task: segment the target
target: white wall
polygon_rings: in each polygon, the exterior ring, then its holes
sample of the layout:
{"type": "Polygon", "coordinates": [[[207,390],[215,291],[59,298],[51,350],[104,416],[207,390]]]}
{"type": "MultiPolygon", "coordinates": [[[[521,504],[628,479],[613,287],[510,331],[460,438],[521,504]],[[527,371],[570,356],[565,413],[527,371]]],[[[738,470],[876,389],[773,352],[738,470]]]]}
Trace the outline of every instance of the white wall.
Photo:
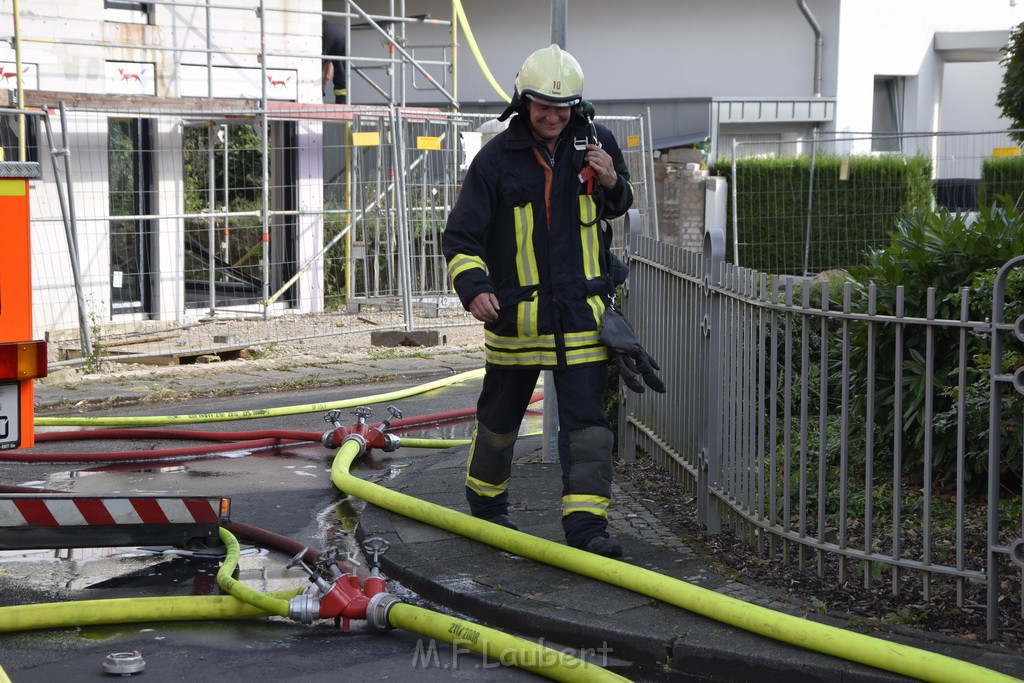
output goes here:
{"type": "Polygon", "coordinates": [[[942,129],[948,131],[963,131],[967,130],[988,131],[1004,130],[1010,125],[1008,120],[1003,117],[996,103],[996,97],[1002,86],[1003,69],[997,62],[986,63],[951,63],[944,65],[944,81],[941,105],[942,116],[941,125],[942,129]]]}
{"type": "MultiPolygon", "coordinates": [[[[646,0],[626,3],[614,0],[569,0],[568,9],[567,49],[580,61],[586,75],[585,95],[594,100],[641,100],[717,96],[759,97],[764,96],[805,97],[813,95],[814,34],[794,0],[700,2],[673,0],[646,0]]],[[[516,71],[530,52],[551,43],[551,0],[518,0],[514,2],[477,2],[466,0],[463,4],[475,38],[494,77],[510,95],[516,71]]],[[[468,103],[480,101],[496,102],[498,97],[483,77],[462,34],[458,54],[458,99],[468,103]]],[[[809,0],[808,5],[825,31],[834,35],[838,22],[837,3],[831,0],[809,0]]],[[[432,18],[450,19],[451,3],[446,0],[407,0],[407,14],[429,13],[432,18]]],[[[384,50],[368,30],[354,33],[353,50],[371,49],[376,56],[384,56],[384,50]]],[[[412,25],[406,29],[411,43],[445,36],[444,30],[412,25]]],[[[826,35],[825,73],[835,73],[835,39],[826,35]]],[[[368,0],[360,5],[371,13],[387,14],[390,3],[385,0],[368,0]]],[[[823,89],[826,94],[834,92],[834,78],[826,77],[823,89]]],[[[370,98],[369,90],[356,83],[355,93],[370,98]]],[[[410,100],[428,100],[430,96],[410,93],[410,100]]]]}
{"type": "MultiPolygon", "coordinates": [[[[648,0],[626,3],[611,0],[570,0],[567,47],[580,61],[587,76],[586,97],[602,102],[713,97],[763,98],[808,97],[814,95],[814,35],[796,0],[721,0],[715,3],[692,0],[648,0]]],[[[1024,20],[1024,3],[1012,7],[1010,0],[808,0],[807,5],[823,31],[821,95],[837,98],[835,130],[870,131],[874,76],[908,76],[905,130],[912,131],[934,130],[940,123],[939,100],[993,101],[992,78],[943,85],[944,64],[932,48],[936,31],[1007,30],[1024,20]]],[[[529,52],[550,43],[551,0],[520,0],[516,3],[464,1],[465,10],[488,67],[504,90],[511,95],[515,72],[529,52]]],[[[466,104],[498,102],[498,98],[475,63],[464,34],[458,50],[458,98],[466,104]]],[[[433,19],[451,19],[451,4],[446,0],[407,0],[407,14],[429,13],[433,19]]],[[[354,51],[381,57],[387,55],[377,36],[368,30],[353,33],[354,51]]],[[[406,29],[411,44],[447,39],[447,29],[410,25],[406,29]]],[[[356,101],[379,102],[380,98],[354,78],[352,89],[356,101]]],[[[367,0],[360,5],[373,14],[388,14],[391,3],[386,0],[367,0]]],[[[433,93],[407,91],[410,102],[439,102],[433,93]]],[[[992,120],[981,108],[976,123],[969,117],[962,119],[968,128],[977,129],[992,120]]]]}
{"type": "MultiPolygon", "coordinates": [[[[871,129],[872,88],[875,75],[912,77],[917,80],[908,90],[907,114],[904,128],[908,131],[931,131],[940,126],[949,131],[938,108],[940,102],[954,99],[986,103],[994,101],[998,86],[993,92],[991,78],[976,82],[960,81],[954,86],[946,82],[943,93],[943,65],[933,49],[934,33],[941,31],[969,31],[1008,30],[1024,20],[1024,4],[1011,6],[1010,0],[900,0],[859,0],[840,3],[842,39],[839,47],[836,130],[867,131],[871,129]]],[[[963,125],[975,130],[990,119],[988,104],[979,107],[978,124],[961,118],[963,125]]]]}
{"type": "MultiPolygon", "coordinates": [[[[155,5],[155,25],[105,23],[101,0],[71,2],[45,0],[19,3],[23,62],[38,68],[38,87],[43,90],[98,94],[119,92],[116,72],[107,76],[108,61],[135,63],[146,69],[139,95],[183,96],[180,66],[208,64],[207,47],[214,51],[209,60],[213,67],[234,68],[254,79],[258,97],[261,75],[251,71],[260,69],[260,22],[256,10],[260,0],[232,0],[216,3],[210,14],[211,40],[207,44],[206,13],[204,5],[155,5]],[[150,49],[101,47],[76,43],[98,43],[154,46],[150,49]]],[[[301,0],[266,1],[266,69],[295,75],[295,91],[288,95],[306,103],[321,101],[320,70],[319,16],[309,12],[308,3],[301,0]]],[[[0,0],[0,36],[13,36],[13,0],[0,0]]],[[[14,47],[0,42],[0,62],[14,61],[14,47]]],[[[225,96],[214,81],[215,95],[225,96]]],[[[278,91],[272,89],[267,95],[273,99],[278,91]]]]}

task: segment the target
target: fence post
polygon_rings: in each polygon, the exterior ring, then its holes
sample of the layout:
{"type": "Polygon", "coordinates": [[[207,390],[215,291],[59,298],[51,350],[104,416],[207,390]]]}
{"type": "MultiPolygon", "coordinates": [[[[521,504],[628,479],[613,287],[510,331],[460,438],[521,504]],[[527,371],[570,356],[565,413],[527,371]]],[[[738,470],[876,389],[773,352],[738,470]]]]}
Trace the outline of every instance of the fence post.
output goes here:
{"type": "Polygon", "coordinates": [[[727,209],[729,184],[725,178],[718,176],[707,177],[705,184],[705,214],[704,218],[705,230],[713,228],[725,232],[727,224],[727,209]]]}
{"type": "MultiPolygon", "coordinates": [[[[1002,388],[1000,383],[1010,383],[1020,393],[1024,394],[1024,367],[1009,375],[1003,371],[1003,346],[1002,335],[1007,326],[1003,324],[1006,282],[1009,273],[1024,262],[1024,256],[1018,256],[1005,263],[999,270],[994,284],[991,318],[991,352],[990,381],[988,483],[987,555],[987,639],[993,641],[997,639],[999,631],[999,553],[1005,553],[1019,565],[1024,564],[1024,560],[1021,556],[1024,540],[1018,540],[1009,548],[1000,544],[999,520],[1002,412],[1001,408],[1002,388]]],[[[1024,341],[1024,317],[1017,319],[1012,328],[1018,339],[1024,341]]]]}
{"type": "MultiPolygon", "coordinates": [[[[636,398],[632,391],[624,390],[621,376],[616,383],[616,389],[619,400],[619,409],[617,419],[617,447],[618,458],[624,462],[631,463],[636,461],[636,440],[633,430],[628,428],[628,417],[634,409],[636,398]]],[[[644,222],[639,211],[631,208],[623,217],[623,238],[624,248],[623,261],[629,266],[630,255],[637,249],[634,243],[635,236],[648,235],[649,225],[644,222]]]]}
{"type": "Polygon", "coordinates": [[[703,289],[705,297],[704,313],[701,323],[704,361],[701,366],[701,383],[705,391],[707,412],[703,445],[698,456],[697,479],[697,510],[698,522],[711,534],[719,533],[722,528],[716,498],[710,494],[711,487],[719,484],[722,452],[722,418],[721,351],[723,341],[722,298],[715,290],[721,283],[722,266],[724,262],[726,238],[724,230],[716,227],[707,227],[703,242],[703,289]]]}

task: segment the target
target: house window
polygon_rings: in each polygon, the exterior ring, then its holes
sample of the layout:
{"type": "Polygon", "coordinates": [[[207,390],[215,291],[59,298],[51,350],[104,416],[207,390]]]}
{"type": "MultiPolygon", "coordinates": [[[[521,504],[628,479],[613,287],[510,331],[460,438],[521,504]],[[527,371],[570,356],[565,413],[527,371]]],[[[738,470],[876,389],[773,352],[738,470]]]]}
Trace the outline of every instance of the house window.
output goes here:
{"type": "Polygon", "coordinates": [[[109,211],[111,218],[109,225],[111,288],[111,315],[145,313],[152,311],[150,280],[152,276],[151,253],[153,196],[151,121],[147,119],[110,119],[108,126],[108,153],[109,211]]]}
{"type": "Polygon", "coordinates": [[[104,0],[104,12],[103,19],[110,22],[144,24],[152,24],[152,15],[153,3],[145,2],[136,2],[124,0],[104,0]]]}
{"type": "MultiPolygon", "coordinates": [[[[0,149],[2,149],[2,159],[10,162],[21,161],[19,139],[19,116],[12,114],[2,114],[0,118],[0,149]]],[[[39,162],[39,152],[37,144],[40,117],[25,115],[24,119],[26,162],[39,162]]]]}
{"type": "Polygon", "coordinates": [[[872,132],[875,136],[872,141],[872,151],[885,152],[899,152],[902,148],[903,119],[904,107],[905,81],[904,77],[882,76],[876,76],[874,80],[873,110],[872,121],[872,132]]]}

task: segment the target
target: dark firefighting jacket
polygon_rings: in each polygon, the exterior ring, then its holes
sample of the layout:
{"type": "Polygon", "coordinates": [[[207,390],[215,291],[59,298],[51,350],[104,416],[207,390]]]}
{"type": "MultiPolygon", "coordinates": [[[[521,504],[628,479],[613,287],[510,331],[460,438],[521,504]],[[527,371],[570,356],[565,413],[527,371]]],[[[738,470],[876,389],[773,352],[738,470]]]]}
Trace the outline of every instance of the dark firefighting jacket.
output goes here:
{"type": "Polygon", "coordinates": [[[611,232],[599,218],[621,217],[633,203],[633,192],[621,150],[609,129],[596,125],[597,139],[613,160],[620,179],[610,191],[580,179],[583,154],[573,142],[578,139],[585,143],[586,129],[580,116],[574,113],[553,155],[532,137],[526,115],[513,116],[507,129],[483,146],[471,164],[443,233],[442,246],[455,289],[465,309],[482,292],[494,292],[500,307],[498,319],[485,325],[486,362],[504,366],[559,368],[607,361],[609,351],[598,342],[600,320],[615,285],[608,272],[611,232]]]}

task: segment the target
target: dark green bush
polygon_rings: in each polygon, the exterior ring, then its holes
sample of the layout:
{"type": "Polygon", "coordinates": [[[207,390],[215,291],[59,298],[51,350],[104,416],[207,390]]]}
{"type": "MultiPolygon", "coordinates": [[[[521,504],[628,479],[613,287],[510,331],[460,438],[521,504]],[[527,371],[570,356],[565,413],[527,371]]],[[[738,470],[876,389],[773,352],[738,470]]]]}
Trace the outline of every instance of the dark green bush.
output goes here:
{"type": "Polygon", "coordinates": [[[998,196],[1009,196],[1017,205],[1021,203],[1021,197],[1024,193],[1024,157],[993,157],[983,160],[979,188],[979,202],[982,206],[995,201],[998,196]]]}
{"type": "MultiPolygon", "coordinates": [[[[968,477],[977,481],[979,489],[988,470],[989,415],[991,367],[991,338],[987,335],[971,339],[970,357],[973,361],[974,381],[968,383],[965,389],[965,431],[967,435],[965,462],[968,477]]],[[[1019,455],[1024,444],[1024,397],[1009,383],[1000,383],[1001,418],[1001,480],[1016,491],[1020,491],[1021,464],[1019,455]]],[[[977,273],[970,286],[970,308],[974,319],[986,319],[991,316],[993,293],[998,267],[977,273]]],[[[1011,322],[1024,313],[1024,272],[1015,268],[1009,272],[1005,280],[1003,322],[1011,322]]],[[[1010,375],[1024,364],[1024,346],[1009,333],[1004,331],[1002,371],[1010,375]]],[[[936,430],[955,435],[959,416],[955,408],[936,415],[936,430]]],[[[949,391],[951,402],[956,399],[957,389],[949,391]]],[[[956,295],[951,299],[959,306],[960,296],[956,295]]]]}
{"type": "MultiPolygon", "coordinates": [[[[721,159],[715,171],[735,186],[738,221],[739,265],[773,273],[803,274],[806,255],[807,273],[847,267],[864,262],[865,251],[883,245],[899,216],[915,210],[931,210],[933,200],[930,161],[923,157],[886,156],[882,157],[819,155],[814,160],[813,193],[810,204],[811,234],[807,242],[808,190],[811,185],[811,161],[809,157],[745,158],[735,160],[737,180],[732,177],[731,159],[721,159]]],[[[732,261],[733,243],[729,238],[727,260],[732,261]]],[[[733,226],[731,212],[727,224],[733,226]]]]}
{"type": "MultiPolygon", "coordinates": [[[[960,319],[960,289],[969,288],[976,319],[991,315],[991,274],[1011,258],[1024,253],[1024,217],[1014,204],[1004,200],[1000,208],[984,208],[972,224],[964,214],[914,212],[900,220],[886,247],[869,252],[865,263],[849,270],[862,312],[866,306],[868,286],[875,285],[878,314],[894,315],[897,287],[904,284],[905,317],[926,318],[926,287],[936,288],[936,318],[960,319]]],[[[925,432],[934,426],[925,420],[925,327],[917,324],[903,327],[905,355],[902,371],[903,398],[902,415],[894,415],[896,328],[892,324],[875,325],[876,365],[872,378],[867,373],[867,325],[855,325],[851,346],[851,382],[855,416],[866,419],[865,404],[869,383],[875,389],[875,453],[891,452],[896,424],[902,425],[905,475],[921,467],[925,432]]],[[[933,445],[933,462],[938,478],[951,483],[956,480],[956,435],[954,411],[960,346],[959,330],[934,327],[935,366],[932,376],[935,385],[934,410],[938,416],[933,445]]],[[[968,384],[974,387],[969,393],[977,400],[980,385],[988,386],[988,339],[968,335],[968,384]]],[[[986,471],[987,429],[968,429],[968,484],[980,484],[977,475],[986,471]]],[[[1020,457],[1006,461],[1018,477],[1021,469],[1020,457]]],[[[1012,418],[1018,438],[1021,413],[1019,406],[1012,418]]],[[[1013,445],[1013,441],[1004,441],[1004,449],[1013,445]]],[[[1011,350],[1021,346],[1008,343],[1011,350]]]]}

